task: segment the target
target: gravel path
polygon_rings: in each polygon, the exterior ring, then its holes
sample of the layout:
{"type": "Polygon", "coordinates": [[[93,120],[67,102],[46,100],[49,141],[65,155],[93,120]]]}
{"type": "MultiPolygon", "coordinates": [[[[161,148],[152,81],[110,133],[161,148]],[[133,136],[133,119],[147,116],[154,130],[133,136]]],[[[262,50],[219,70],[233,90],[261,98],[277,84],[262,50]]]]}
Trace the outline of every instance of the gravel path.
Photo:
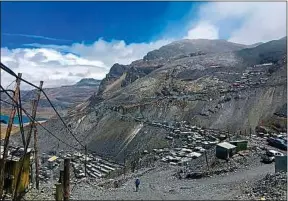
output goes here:
{"type": "Polygon", "coordinates": [[[101,200],[166,200],[211,199],[235,199],[235,197],[241,194],[241,186],[246,185],[250,185],[257,180],[263,178],[268,173],[274,173],[274,164],[265,164],[245,170],[240,170],[237,172],[232,172],[225,175],[218,175],[210,178],[206,178],[195,180],[179,180],[172,176],[175,171],[175,168],[163,169],[156,169],[139,177],[141,181],[139,192],[134,192],[134,182],[135,178],[129,180],[119,188],[115,189],[100,189],[91,185],[77,185],[72,193],[73,199],[90,200],[94,199],[101,200]]]}

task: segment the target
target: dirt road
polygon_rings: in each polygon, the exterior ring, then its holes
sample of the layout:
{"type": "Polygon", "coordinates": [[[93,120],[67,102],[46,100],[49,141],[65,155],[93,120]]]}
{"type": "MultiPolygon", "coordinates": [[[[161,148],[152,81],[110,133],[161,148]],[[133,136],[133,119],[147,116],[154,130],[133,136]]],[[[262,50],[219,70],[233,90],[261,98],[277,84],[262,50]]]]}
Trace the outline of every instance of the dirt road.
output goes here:
{"type": "Polygon", "coordinates": [[[218,175],[210,178],[206,178],[195,180],[179,180],[172,176],[176,169],[170,169],[166,170],[156,169],[139,177],[141,181],[139,192],[134,191],[134,178],[129,180],[122,187],[115,189],[97,189],[96,187],[84,185],[77,185],[72,193],[73,199],[89,200],[93,199],[102,200],[174,200],[212,199],[214,200],[221,199],[235,199],[236,196],[242,194],[240,189],[241,185],[251,184],[257,180],[262,178],[268,173],[274,172],[274,164],[263,165],[257,167],[230,173],[226,175],[218,175]]]}

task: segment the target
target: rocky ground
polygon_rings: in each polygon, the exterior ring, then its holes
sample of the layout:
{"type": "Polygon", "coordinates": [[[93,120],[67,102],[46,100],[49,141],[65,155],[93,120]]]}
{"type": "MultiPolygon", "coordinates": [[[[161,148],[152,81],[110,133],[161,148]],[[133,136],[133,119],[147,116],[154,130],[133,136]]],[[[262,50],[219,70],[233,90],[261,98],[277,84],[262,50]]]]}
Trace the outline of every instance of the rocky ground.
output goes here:
{"type": "Polygon", "coordinates": [[[255,200],[260,198],[270,200],[287,200],[287,173],[280,172],[278,173],[272,174],[268,174],[263,178],[259,180],[253,185],[248,185],[244,187],[244,195],[239,197],[243,199],[248,198],[246,199],[251,199],[255,200]]]}
{"type": "MultiPolygon", "coordinates": [[[[239,152],[232,158],[228,161],[215,158],[213,148],[207,151],[209,166],[209,171],[207,171],[207,166],[204,155],[191,161],[190,166],[183,167],[181,166],[174,166],[158,160],[149,167],[139,169],[132,173],[130,172],[111,179],[94,180],[85,178],[71,184],[71,198],[81,200],[141,200],[182,200],[217,199],[226,200],[237,199],[244,200],[251,199],[258,200],[264,197],[267,199],[280,200],[285,198],[287,176],[286,174],[275,174],[274,163],[268,164],[264,164],[260,162],[261,155],[266,148],[271,149],[267,144],[261,145],[259,139],[253,138],[248,150],[239,152]],[[209,174],[197,179],[188,179],[184,177],[179,178],[177,173],[181,170],[187,175],[190,172],[209,172],[209,174]],[[135,192],[134,185],[135,178],[140,178],[141,183],[139,192],[135,192]]],[[[54,199],[55,188],[53,188],[54,181],[50,181],[42,184],[40,192],[34,189],[27,193],[26,198],[30,200],[49,199],[54,199]]]]}
{"type": "MultiPolygon", "coordinates": [[[[242,186],[246,185],[262,178],[268,173],[273,173],[274,169],[272,164],[268,165],[261,165],[255,168],[228,173],[226,176],[220,175],[216,175],[212,177],[193,180],[180,180],[175,177],[174,174],[177,168],[173,167],[161,167],[150,170],[142,175],[138,172],[140,174],[127,175],[128,178],[126,182],[118,188],[103,188],[98,185],[84,181],[75,185],[71,185],[72,190],[71,195],[73,199],[86,200],[90,200],[94,199],[101,200],[105,199],[106,200],[144,200],[180,200],[219,199],[235,199],[243,194],[242,186]],[[134,185],[134,181],[136,177],[140,178],[141,183],[139,192],[135,192],[134,185]]],[[[53,189],[43,187],[42,193],[36,193],[32,191],[31,192],[27,199],[46,199],[53,199],[53,189]]]]}

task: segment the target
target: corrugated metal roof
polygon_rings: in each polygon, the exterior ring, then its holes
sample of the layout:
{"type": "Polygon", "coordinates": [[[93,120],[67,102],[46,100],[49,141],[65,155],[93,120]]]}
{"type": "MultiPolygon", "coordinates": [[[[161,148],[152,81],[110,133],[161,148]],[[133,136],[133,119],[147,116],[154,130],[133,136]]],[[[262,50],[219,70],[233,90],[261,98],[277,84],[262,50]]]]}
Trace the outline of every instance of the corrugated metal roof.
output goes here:
{"type": "Polygon", "coordinates": [[[59,157],[55,156],[50,157],[48,160],[50,162],[54,161],[59,157]]]}
{"type": "Polygon", "coordinates": [[[227,149],[231,149],[236,148],[236,146],[227,142],[223,142],[216,145],[227,149]]]}
{"type": "Polygon", "coordinates": [[[230,141],[230,143],[235,143],[248,142],[248,140],[233,140],[235,141],[230,141]]]}

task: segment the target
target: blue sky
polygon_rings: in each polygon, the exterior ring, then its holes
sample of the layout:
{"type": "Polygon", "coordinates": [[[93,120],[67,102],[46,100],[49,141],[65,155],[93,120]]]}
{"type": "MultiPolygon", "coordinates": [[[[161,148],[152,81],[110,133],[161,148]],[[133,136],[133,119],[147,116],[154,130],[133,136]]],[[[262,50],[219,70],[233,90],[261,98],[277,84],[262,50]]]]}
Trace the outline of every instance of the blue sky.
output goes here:
{"type": "MultiPolygon", "coordinates": [[[[135,43],[146,42],[164,37],[176,36],[181,37],[187,28],[182,29],[186,24],[187,18],[193,10],[196,11],[199,6],[204,3],[199,2],[1,2],[1,21],[2,47],[8,47],[12,48],[19,47],[23,44],[36,43],[49,44],[53,41],[53,44],[66,45],[75,42],[79,42],[92,43],[99,38],[109,41],[113,39],[118,40],[123,40],[127,43],[135,43]],[[32,35],[39,36],[44,36],[48,38],[32,37],[32,35]],[[62,40],[52,40],[53,38],[62,40]],[[167,28],[171,31],[166,32],[167,28]],[[31,34],[31,37],[26,36],[31,34]]],[[[194,13],[195,20],[197,20],[196,13],[194,13]]]]}
{"type": "MultiPolygon", "coordinates": [[[[23,73],[23,77],[33,82],[39,83],[40,79],[44,80],[46,87],[74,84],[83,78],[91,77],[97,79],[103,79],[114,63],[129,64],[133,61],[143,58],[148,52],[177,40],[186,39],[224,39],[234,43],[250,44],[282,38],[286,35],[286,2],[1,2],[1,61],[17,73],[23,73]]],[[[13,79],[1,71],[1,82],[9,84],[13,79]]]]}

